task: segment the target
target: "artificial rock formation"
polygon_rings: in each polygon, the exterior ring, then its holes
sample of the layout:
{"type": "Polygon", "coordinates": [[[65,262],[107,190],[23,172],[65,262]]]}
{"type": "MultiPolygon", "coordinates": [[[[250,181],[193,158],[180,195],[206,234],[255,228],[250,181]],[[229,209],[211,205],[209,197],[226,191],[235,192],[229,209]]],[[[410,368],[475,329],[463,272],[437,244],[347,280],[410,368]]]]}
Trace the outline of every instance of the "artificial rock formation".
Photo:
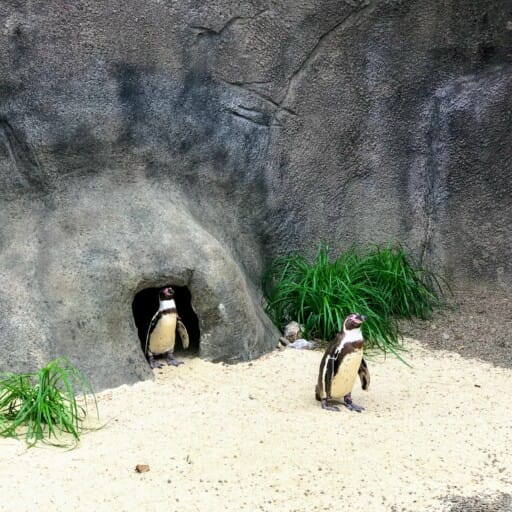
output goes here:
{"type": "Polygon", "coordinates": [[[274,347],[278,334],[262,311],[259,280],[266,262],[276,254],[295,249],[314,250],[320,240],[328,241],[335,252],[352,243],[402,241],[424,262],[461,288],[488,286],[511,293],[510,227],[512,222],[509,170],[512,154],[512,13],[506,0],[450,0],[442,3],[419,0],[305,0],[297,2],[215,0],[200,6],[189,0],[30,3],[14,0],[0,4],[0,333],[0,369],[18,371],[35,367],[60,354],[68,355],[101,388],[152,376],[143,357],[132,310],[133,299],[139,291],[168,284],[187,288],[200,325],[199,355],[208,359],[234,361],[252,358],[274,347]]]}

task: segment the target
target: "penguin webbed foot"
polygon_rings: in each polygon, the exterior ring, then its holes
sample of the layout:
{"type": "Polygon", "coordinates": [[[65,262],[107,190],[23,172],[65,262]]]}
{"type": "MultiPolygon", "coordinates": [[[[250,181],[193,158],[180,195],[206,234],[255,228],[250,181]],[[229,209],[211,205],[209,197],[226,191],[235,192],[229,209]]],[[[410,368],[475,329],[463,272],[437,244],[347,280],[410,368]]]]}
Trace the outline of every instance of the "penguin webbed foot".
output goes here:
{"type": "Polygon", "coordinates": [[[353,402],[351,397],[350,394],[349,394],[344,397],[344,400],[343,405],[349,410],[361,413],[364,409],[364,407],[358,405],[353,402]]]}
{"type": "Polygon", "coordinates": [[[321,402],[321,407],[326,410],[338,412],[340,411],[339,407],[329,404],[327,399],[322,399],[321,402]]]}
{"type": "Polygon", "coordinates": [[[152,356],[150,356],[148,360],[149,364],[152,369],[162,368],[163,366],[163,364],[156,361],[154,357],[152,356]]]}
{"type": "Polygon", "coordinates": [[[184,363],[183,361],[179,361],[175,359],[173,354],[171,353],[169,353],[166,358],[166,361],[169,366],[174,366],[176,367],[184,363]]]}

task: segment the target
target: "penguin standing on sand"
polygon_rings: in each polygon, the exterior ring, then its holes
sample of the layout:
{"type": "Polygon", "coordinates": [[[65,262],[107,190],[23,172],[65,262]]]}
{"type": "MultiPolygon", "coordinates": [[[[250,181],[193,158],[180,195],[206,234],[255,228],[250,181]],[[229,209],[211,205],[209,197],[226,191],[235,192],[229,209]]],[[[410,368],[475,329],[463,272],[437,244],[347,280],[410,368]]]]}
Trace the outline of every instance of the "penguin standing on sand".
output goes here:
{"type": "Polygon", "coordinates": [[[184,350],[189,347],[189,339],[187,331],[184,325],[179,318],[177,312],[176,304],[174,300],[174,290],[168,286],[163,288],[159,292],[159,308],[151,320],[147,333],[145,347],[145,353],[151,368],[160,368],[164,365],[155,361],[155,356],[166,356],[166,361],[168,365],[177,366],[184,363],[176,360],[173,355],[177,331],[180,336],[184,350]]]}
{"type": "Polygon", "coordinates": [[[350,410],[361,412],[364,408],[352,403],[351,392],[357,375],[359,375],[363,390],[367,390],[370,382],[370,375],[365,361],[363,357],[363,348],[364,340],[361,328],[362,323],[366,320],[366,317],[353,312],[343,321],[343,329],[342,333],[337,333],[327,348],[321,361],[317,386],[315,395],[317,400],[321,401],[322,408],[333,411],[339,411],[338,407],[328,403],[333,400],[340,402],[350,410]]]}

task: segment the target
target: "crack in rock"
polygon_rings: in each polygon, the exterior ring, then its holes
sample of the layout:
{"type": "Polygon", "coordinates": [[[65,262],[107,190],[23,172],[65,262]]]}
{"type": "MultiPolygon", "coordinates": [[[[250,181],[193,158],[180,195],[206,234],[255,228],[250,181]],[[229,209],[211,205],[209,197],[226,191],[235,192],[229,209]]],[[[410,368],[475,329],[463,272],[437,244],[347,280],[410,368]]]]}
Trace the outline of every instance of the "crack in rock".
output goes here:
{"type": "Polygon", "coordinates": [[[226,110],[236,117],[243,119],[261,126],[270,127],[270,117],[266,114],[258,110],[245,107],[239,104],[236,108],[240,110],[230,109],[232,108],[226,110]]]}
{"type": "Polygon", "coordinates": [[[236,16],[230,19],[223,25],[217,29],[210,27],[199,25],[190,25],[190,28],[197,31],[197,37],[205,36],[216,37],[222,36],[223,33],[230,28],[235,24],[241,21],[249,20],[253,20],[269,11],[270,10],[266,9],[259,12],[252,16],[236,16]]]}
{"type": "Polygon", "coordinates": [[[353,0],[349,1],[345,0],[347,4],[353,7],[359,7],[359,10],[351,13],[345,16],[320,36],[312,48],[306,55],[299,66],[290,76],[282,98],[278,103],[281,109],[290,108],[285,104],[288,102],[290,94],[294,86],[302,77],[309,63],[314,60],[316,56],[320,53],[325,42],[329,41],[335,34],[339,28],[346,28],[354,25],[359,22],[363,14],[367,17],[376,7],[375,3],[371,4],[370,0],[360,0],[362,1],[353,0]]]}
{"type": "Polygon", "coordinates": [[[33,146],[21,138],[16,132],[10,123],[5,119],[0,119],[0,145],[4,144],[16,181],[26,187],[33,186],[37,188],[44,188],[44,180],[43,171],[33,146]]]}
{"type": "Polygon", "coordinates": [[[296,112],[290,109],[282,107],[271,97],[251,88],[250,85],[254,83],[269,83],[267,82],[243,82],[239,81],[233,82],[220,79],[221,82],[231,87],[239,89],[244,93],[249,93],[250,97],[255,97],[262,102],[261,108],[253,107],[247,107],[239,104],[236,108],[228,108],[227,111],[234,115],[256,123],[261,125],[270,126],[281,126],[279,117],[279,113],[283,112],[290,115],[297,116],[296,112]]]}

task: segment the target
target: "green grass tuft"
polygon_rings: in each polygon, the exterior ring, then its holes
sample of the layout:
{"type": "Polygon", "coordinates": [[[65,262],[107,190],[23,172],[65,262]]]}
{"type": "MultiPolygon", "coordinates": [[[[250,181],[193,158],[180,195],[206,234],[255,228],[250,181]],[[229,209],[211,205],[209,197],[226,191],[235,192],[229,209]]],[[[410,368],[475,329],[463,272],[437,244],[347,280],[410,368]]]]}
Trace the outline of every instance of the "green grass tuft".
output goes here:
{"type": "Polygon", "coordinates": [[[295,319],[305,327],[305,337],[330,340],[336,332],[341,331],[344,318],[350,313],[355,312],[366,315],[368,319],[362,326],[369,348],[394,353],[403,348],[397,320],[401,318],[429,318],[435,309],[442,307],[442,290],[439,279],[432,273],[415,265],[411,258],[400,245],[374,246],[364,252],[352,247],[332,260],[328,245],[320,244],[315,259],[311,261],[299,253],[294,253],[275,259],[264,274],[262,284],[266,312],[280,330],[288,322],[295,319]]]}
{"type": "MultiPolygon", "coordinates": [[[[6,373],[0,375],[0,436],[17,438],[24,434],[27,444],[32,447],[39,441],[50,442],[51,437],[56,438],[64,433],[71,435],[71,439],[76,445],[84,429],[83,422],[87,414],[87,403],[85,399],[86,393],[91,394],[94,400],[97,416],[98,410],[95,395],[87,379],[67,358],[59,357],[46,365],[37,372],[20,374],[6,373]],[[78,404],[76,397],[80,393],[84,395],[83,405],[78,404]]],[[[66,446],[70,443],[64,442],[51,444],[66,446]]]]}

